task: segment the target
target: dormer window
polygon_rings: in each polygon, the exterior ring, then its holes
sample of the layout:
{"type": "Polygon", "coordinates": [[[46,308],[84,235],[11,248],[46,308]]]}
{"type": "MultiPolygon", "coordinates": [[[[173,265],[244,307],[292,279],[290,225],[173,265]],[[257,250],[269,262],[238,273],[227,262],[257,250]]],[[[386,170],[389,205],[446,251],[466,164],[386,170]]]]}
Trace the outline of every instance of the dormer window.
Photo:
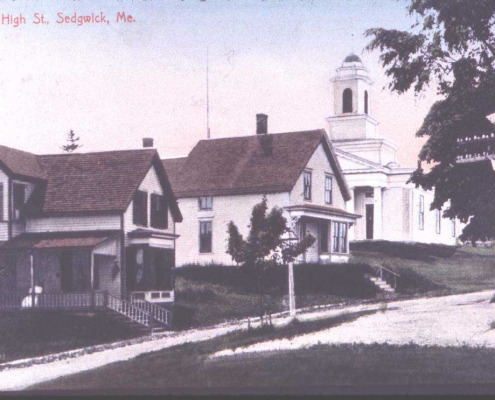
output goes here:
{"type": "Polygon", "coordinates": [[[22,209],[25,203],[25,184],[15,183],[13,185],[13,221],[20,221],[23,217],[23,211],[22,209]]]}
{"type": "Polygon", "coordinates": [[[133,224],[141,226],[148,226],[148,197],[147,192],[138,190],[135,193],[133,200],[133,224]]]}
{"type": "Polygon", "coordinates": [[[211,210],[212,208],[212,197],[210,196],[200,196],[198,200],[200,210],[211,210]]]}
{"type": "Polygon", "coordinates": [[[353,100],[353,94],[351,89],[350,88],[346,88],[343,92],[343,113],[352,113],[353,111],[353,104],[352,106],[353,100]]]}

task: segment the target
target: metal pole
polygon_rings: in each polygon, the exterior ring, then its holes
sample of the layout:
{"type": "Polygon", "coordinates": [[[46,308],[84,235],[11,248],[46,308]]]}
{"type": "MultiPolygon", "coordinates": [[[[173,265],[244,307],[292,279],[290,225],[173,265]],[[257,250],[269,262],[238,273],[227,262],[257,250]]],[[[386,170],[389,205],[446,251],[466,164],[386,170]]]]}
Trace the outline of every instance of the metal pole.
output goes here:
{"type": "Polygon", "coordinates": [[[32,302],[31,307],[35,308],[35,295],[34,276],[34,257],[33,252],[31,252],[30,257],[30,265],[31,285],[31,298],[32,302]]]}
{"type": "Polygon", "coordinates": [[[289,306],[290,316],[294,318],[296,315],[295,295],[294,288],[294,279],[293,266],[293,262],[289,262],[288,264],[289,294],[289,306]]]}

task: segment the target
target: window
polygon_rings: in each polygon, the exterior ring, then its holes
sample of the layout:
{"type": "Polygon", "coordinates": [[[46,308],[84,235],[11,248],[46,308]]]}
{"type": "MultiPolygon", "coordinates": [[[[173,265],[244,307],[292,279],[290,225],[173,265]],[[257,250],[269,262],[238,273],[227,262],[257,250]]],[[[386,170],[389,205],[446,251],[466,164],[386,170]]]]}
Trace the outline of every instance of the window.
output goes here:
{"type": "Polygon", "coordinates": [[[148,225],[148,217],[147,192],[138,190],[135,194],[133,200],[133,222],[135,225],[146,226],[148,225]]]}
{"type": "Polygon", "coordinates": [[[374,191],[372,190],[368,190],[370,191],[366,191],[365,194],[365,198],[374,198],[374,191]]]}
{"type": "Polygon", "coordinates": [[[311,200],[311,173],[310,171],[306,171],[305,170],[303,179],[304,187],[304,199],[307,200],[311,200]]]}
{"type": "Polygon", "coordinates": [[[364,113],[366,114],[370,113],[367,111],[369,110],[368,105],[369,98],[368,97],[368,91],[365,91],[364,96],[364,113]]]}
{"type": "Polygon", "coordinates": [[[451,235],[452,237],[456,237],[456,225],[455,220],[451,220],[451,235]]]}
{"type": "Polygon", "coordinates": [[[352,104],[353,100],[352,98],[353,96],[352,91],[350,88],[346,88],[343,92],[343,113],[352,113],[353,109],[352,104]]]}
{"type": "Polygon", "coordinates": [[[340,222],[333,222],[333,252],[340,253],[347,253],[347,224],[340,222]]]}
{"type": "Polygon", "coordinates": [[[424,196],[420,195],[419,200],[419,223],[419,228],[420,230],[424,230],[424,196]]]}
{"type": "Polygon", "coordinates": [[[435,225],[436,233],[439,234],[441,233],[441,211],[439,210],[435,210],[435,225]]]}
{"type": "Polygon", "coordinates": [[[329,240],[328,233],[328,229],[329,227],[328,222],[324,221],[323,220],[320,224],[319,229],[319,245],[320,253],[328,253],[329,249],[328,248],[328,238],[329,240]]]}
{"type": "Polygon", "coordinates": [[[138,289],[143,282],[144,280],[144,248],[140,248],[136,250],[135,257],[135,272],[134,283],[138,289]]]}
{"type": "Polygon", "coordinates": [[[154,193],[150,195],[150,199],[151,213],[150,217],[151,227],[159,229],[168,229],[168,207],[165,196],[154,193]]]}
{"type": "Polygon", "coordinates": [[[325,179],[325,201],[327,204],[331,204],[332,202],[332,177],[328,176],[326,176],[325,179]]]}
{"type": "Polygon", "coordinates": [[[212,197],[210,196],[202,196],[198,198],[199,204],[199,209],[202,210],[211,210],[212,208],[212,197]]]}
{"type": "Polygon", "coordinates": [[[4,219],[4,204],[3,200],[4,196],[3,191],[3,184],[0,184],[0,221],[3,221],[4,219]]]}
{"type": "Polygon", "coordinates": [[[200,221],[199,246],[200,244],[199,252],[202,253],[211,253],[212,251],[212,222],[210,221],[200,221]]]}
{"type": "Polygon", "coordinates": [[[25,203],[25,186],[24,184],[14,183],[13,188],[13,218],[16,222],[22,219],[23,215],[22,209],[25,203]]]}

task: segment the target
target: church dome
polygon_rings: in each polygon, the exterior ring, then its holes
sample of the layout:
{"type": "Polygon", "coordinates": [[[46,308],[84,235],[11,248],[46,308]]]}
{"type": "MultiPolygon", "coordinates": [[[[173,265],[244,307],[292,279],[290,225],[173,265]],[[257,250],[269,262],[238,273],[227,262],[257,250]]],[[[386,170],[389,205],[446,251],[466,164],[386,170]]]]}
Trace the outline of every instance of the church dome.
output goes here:
{"type": "Polygon", "coordinates": [[[361,59],[356,55],[353,52],[346,57],[344,61],[345,63],[350,62],[357,62],[362,63],[361,59]]]}

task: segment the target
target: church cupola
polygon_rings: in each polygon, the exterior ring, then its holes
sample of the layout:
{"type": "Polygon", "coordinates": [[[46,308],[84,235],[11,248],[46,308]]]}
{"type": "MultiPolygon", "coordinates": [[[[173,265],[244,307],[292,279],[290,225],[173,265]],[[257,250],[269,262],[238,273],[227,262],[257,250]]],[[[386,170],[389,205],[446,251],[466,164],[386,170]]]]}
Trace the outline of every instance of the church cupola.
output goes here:
{"type": "Polygon", "coordinates": [[[359,56],[351,53],[344,60],[340,67],[337,68],[335,76],[331,80],[333,87],[333,115],[328,118],[330,139],[337,140],[362,139],[376,136],[376,127],[377,123],[371,116],[371,88],[373,83],[369,75],[369,71],[363,64],[359,56]]]}

